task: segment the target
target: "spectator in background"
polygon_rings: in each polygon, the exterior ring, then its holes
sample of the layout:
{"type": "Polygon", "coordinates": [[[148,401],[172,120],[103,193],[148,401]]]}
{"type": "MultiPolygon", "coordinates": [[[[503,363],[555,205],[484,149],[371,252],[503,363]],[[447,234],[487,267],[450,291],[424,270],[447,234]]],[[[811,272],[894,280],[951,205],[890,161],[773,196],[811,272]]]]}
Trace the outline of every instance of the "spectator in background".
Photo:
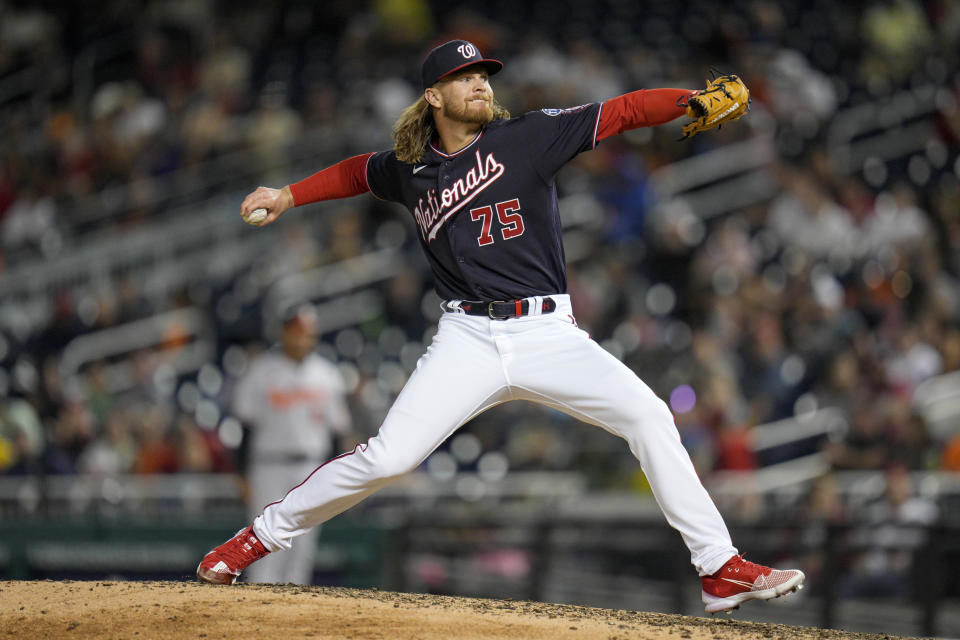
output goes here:
{"type": "MultiPolygon", "coordinates": [[[[277,347],[256,357],[235,388],[233,395],[233,411],[248,428],[247,501],[251,517],[260,513],[264,506],[283,497],[288,489],[306,477],[318,466],[332,457],[335,438],[343,438],[340,449],[352,447],[350,417],[346,406],[344,384],[336,366],[313,352],[317,338],[317,315],[311,306],[302,306],[293,309],[284,319],[277,347]]],[[[274,553],[249,569],[247,576],[251,582],[310,584],[319,527],[295,541],[291,550],[274,553]]]]}
{"type": "MultiPolygon", "coordinates": [[[[863,546],[864,550],[855,562],[841,589],[841,594],[846,597],[871,596],[905,597],[911,592],[915,557],[926,541],[928,528],[935,523],[939,515],[937,505],[928,498],[915,494],[912,479],[908,470],[903,466],[895,465],[886,472],[886,491],[880,499],[866,507],[862,520],[865,525],[853,533],[854,542],[863,546]]],[[[926,580],[928,576],[917,576],[917,580],[926,580]]]]}
{"type": "Polygon", "coordinates": [[[941,458],[941,467],[946,471],[960,472],[960,430],[958,430],[945,444],[941,458]]]}
{"type": "Polygon", "coordinates": [[[287,87],[284,82],[274,81],[267,85],[260,97],[258,108],[252,115],[252,124],[248,133],[248,141],[259,157],[261,171],[265,174],[264,181],[268,183],[270,175],[284,165],[286,150],[301,132],[302,126],[301,118],[297,112],[287,106],[287,87]]]}
{"type": "Polygon", "coordinates": [[[134,463],[134,471],[141,474],[172,473],[176,472],[179,468],[177,451],[171,436],[169,411],[159,407],[155,407],[146,411],[139,417],[138,432],[138,449],[134,463]]]}
{"type": "Polygon", "coordinates": [[[30,403],[20,398],[9,398],[0,403],[0,472],[11,474],[25,474],[34,473],[39,470],[39,462],[44,450],[45,442],[42,425],[36,412],[30,403]]]}
{"type": "Polygon", "coordinates": [[[861,73],[865,82],[875,87],[880,87],[907,77],[932,44],[930,25],[924,13],[923,4],[909,0],[886,0],[869,3],[861,18],[861,29],[866,51],[861,64],[861,73]]]}
{"type": "Polygon", "coordinates": [[[52,438],[45,453],[45,465],[47,473],[58,474],[75,474],[78,459],[89,444],[94,440],[95,426],[92,414],[81,402],[68,398],[61,407],[53,426],[52,438]]]}
{"type": "Polygon", "coordinates": [[[891,444],[888,440],[883,419],[880,413],[880,407],[861,404],[850,417],[850,429],[842,441],[830,443],[827,449],[827,456],[834,469],[848,470],[863,469],[882,469],[891,461],[891,444]]]}
{"type": "Polygon", "coordinates": [[[854,257],[858,244],[859,233],[849,213],[829,196],[824,185],[818,182],[809,170],[798,170],[784,167],[782,180],[784,192],[772,204],[769,216],[769,224],[784,246],[794,246],[813,258],[854,257]]]}
{"type": "Polygon", "coordinates": [[[137,453],[137,445],[130,431],[131,414],[128,410],[115,409],[107,415],[102,434],[96,438],[92,442],[83,452],[78,461],[78,472],[99,475],[116,475],[128,473],[132,469],[137,453]]]}
{"type": "Polygon", "coordinates": [[[824,583],[822,577],[825,572],[834,568],[826,565],[827,559],[823,551],[823,546],[832,526],[842,525],[847,519],[847,507],[843,498],[836,474],[826,473],[814,479],[801,507],[799,520],[803,525],[799,534],[803,542],[800,548],[804,549],[802,562],[803,570],[811,579],[811,586],[816,592],[824,583]]]}

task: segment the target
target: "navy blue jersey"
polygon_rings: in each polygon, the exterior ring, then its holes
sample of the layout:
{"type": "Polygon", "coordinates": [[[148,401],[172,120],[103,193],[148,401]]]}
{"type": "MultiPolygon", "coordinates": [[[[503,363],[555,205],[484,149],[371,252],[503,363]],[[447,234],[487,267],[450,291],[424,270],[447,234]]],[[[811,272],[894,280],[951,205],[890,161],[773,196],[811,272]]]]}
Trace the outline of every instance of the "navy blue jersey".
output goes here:
{"type": "Polygon", "coordinates": [[[545,109],[487,125],[470,144],[455,154],[445,154],[430,144],[421,163],[409,164],[400,162],[393,151],[379,152],[368,159],[366,176],[371,192],[379,198],[404,204],[416,222],[419,238],[434,275],[437,292],[442,299],[507,300],[566,292],[567,284],[554,174],[578,153],[594,148],[602,104],[594,103],[569,109],[545,109]]]}

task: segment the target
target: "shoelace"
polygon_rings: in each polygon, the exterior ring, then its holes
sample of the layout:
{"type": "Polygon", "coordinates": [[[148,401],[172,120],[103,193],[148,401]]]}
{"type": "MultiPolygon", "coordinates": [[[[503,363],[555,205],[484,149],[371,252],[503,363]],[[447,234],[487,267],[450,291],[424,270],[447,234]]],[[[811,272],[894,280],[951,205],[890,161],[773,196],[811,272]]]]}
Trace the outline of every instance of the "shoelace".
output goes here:
{"type": "Polygon", "coordinates": [[[234,544],[226,545],[221,552],[222,556],[227,560],[230,568],[243,568],[266,555],[267,551],[258,549],[258,545],[248,542],[247,537],[252,534],[244,533],[234,544]]]}
{"type": "Polygon", "coordinates": [[[737,555],[736,558],[740,561],[732,566],[727,566],[727,571],[730,572],[742,573],[754,572],[759,576],[765,575],[763,571],[764,567],[745,559],[744,555],[737,555]]]}

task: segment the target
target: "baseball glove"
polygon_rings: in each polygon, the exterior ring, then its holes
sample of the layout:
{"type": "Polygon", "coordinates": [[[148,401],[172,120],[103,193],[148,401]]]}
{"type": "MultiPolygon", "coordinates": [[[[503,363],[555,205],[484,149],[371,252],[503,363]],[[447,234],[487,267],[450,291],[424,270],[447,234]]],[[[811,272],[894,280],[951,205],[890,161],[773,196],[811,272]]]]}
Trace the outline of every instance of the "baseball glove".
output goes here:
{"type": "Polygon", "coordinates": [[[686,104],[686,114],[694,120],[684,126],[682,139],[687,139],[702,131],[714,128],[719,128],[722,124],[738,119],[748,111],[750,103],[749,90],[738,76],[730,74],[719,76],[708,82],[706,88],[690,97],[686,104]]]}

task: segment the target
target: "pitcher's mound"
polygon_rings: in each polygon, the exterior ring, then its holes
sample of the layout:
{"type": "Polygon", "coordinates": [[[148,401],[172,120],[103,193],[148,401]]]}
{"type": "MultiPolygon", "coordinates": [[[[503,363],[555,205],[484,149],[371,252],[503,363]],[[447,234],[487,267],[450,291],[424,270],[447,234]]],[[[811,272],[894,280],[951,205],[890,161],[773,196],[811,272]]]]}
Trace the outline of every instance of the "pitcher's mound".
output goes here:
{"type": "Polygon", "coordinates": [[[520,640],[544,639],[610,640],[643,639],[737,640],[741,639],[824,640],[879,640],[885,636],[715,619],[525,602],[451,597],[323,587],[240,585],[230,587],[206,585],[195,582],[120,582],[0,581],[0,640],[11,638],[86,639],[118,638],[136,640],[199,638],[210,640],[238,638],[432,640],[514,638],[520,640]]]}

